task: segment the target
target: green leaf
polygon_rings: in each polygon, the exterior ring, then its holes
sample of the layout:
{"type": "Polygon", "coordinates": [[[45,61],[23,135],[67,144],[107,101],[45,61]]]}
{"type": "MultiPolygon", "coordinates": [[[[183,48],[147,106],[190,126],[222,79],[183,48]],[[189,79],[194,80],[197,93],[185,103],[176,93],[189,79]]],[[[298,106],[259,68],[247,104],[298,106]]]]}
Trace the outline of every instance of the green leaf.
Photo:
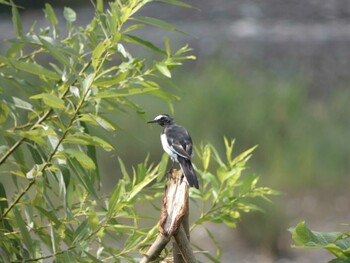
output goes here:
{"type": "MultiPolygon", "coordinates": [[[[158,170],[157,166],[156,168],[151,171],[153,172],[149,172],[145,178],[143,180],[133,187],[129,193],[129,196],[127,200],[128,202],[134,198],[139,192],[154,180],[156,179],[159,174],[157,172],[157,168],[158,170]]],[[[137,178],[140,175],[136,175],[137,178]]],[[[144,176],[145,174],[146,170],[145,172],[144,170],[144,176]]]]}
{"type": "Polygon", "coordinates": [[[99,64],[101,60],[101,57],[104,52],[108,51],[109,48],[111,44],[111,40],[110,39],[106,39],[105,41],[99,43],[93,51],[92,56],[92,61],[91,63],[94,68],[97,69],[97,67],[99,64]]]}
{"type": "MultiPolygon", "coordinates": [[[[0,182],[0,215],[3,215],[4,211],[8,208],[8,203],[6,191],[4,186],[3,183],[0,182]]],[[[6,218],[4,218],[0,223],[0,227],[7,230],[7,231],[12,232],[13,230],[13,229],[6,218]]]]}
{"type": "Polygon", "coordinates": [[[169,57],[171,56],[171,50],[169,40],[167,37],[165,37],[164,42],[165,47],[168,58],[169,57]]]}
{"type": "Polygon", "coordinates": [[[10,59],[8,60],[11,65],[18,69],[38,76],[42,78],[42,77],[55,80],[60,80],[61,78],[58,74],[41,66],[41,65],[28,62],[19,61],[19,60],[10,58],[12,59],[10,59]]]}
{"type": "Polygon", "coordinates": [[[33,105],[17,97],[12,96],[11,99],[11,100],[15,107],[26,110],[31,111],[33,111],[33,105]]]}
{"type": "Polygon", "coordinates": [[[82,83],[82,87],[84,92],[85,93],[90,89],[95,77],[95,75],[96,74],[92,73],[88,75],[83,79],[82,83]]]}
{"type": "Polygon", "coordinates": [[[80,121],[86,122],[93,125],[102,127],[104,129],[111,132],[116,130],[116,127],[108,121],[102,117],[90,114],[82,114],[79,118],[80,121]]]}
{"type": "Polygon", "coordinates": [[[23,242],[26,247],[32,256],[36,255],[35,254],[35,249],[33,243],[33,241],[28,230],[25,222],[22,217],[22,216],[17,207],[14,207],[12,210],[14,214],[17,224],[19,228],[20,234],[21,232],[21,237],[23,238],[23,242]]]}
{"type": "Polygon", "coordinates": [[[130,180],[131,177],[130,176],[127,171],[124,163],[121,158],[118,157],[118,160],[122,174],[124,179],[126,180],[130,180]]]}
{"type": "Polygon", "coordinates": [[[92,170],[96,169],[96,166],[93,160],[85,153],[79,150],[71,149],[65,149],[64,152],[67,155],[72,158],[75,158],[82,166],[83,167],[89,170],[92,169],[92,170]]]}
{"type": "Polygon", "coordinates": [[[10,109],[7,105],[7,104],[2,102],[1,104],[0,102],[0,125],[6,122],[9,114],[10,113],[10,109]]]}
{"type": "MultiPolygon", "coordinates": [[[[230,163],[231,167],[238,163],[243,161],[245,162],[250,158],[251,154],[258,146],[256,145],[245,151],[233,159],[230,163]]],[[[233,145],[232,143],[232,147],[233,149],[233,145]]]]}
{"type": "Polygon", "coordinates": [[[66,20],[67,21],[71,23],[75,22],[77,17],[76,16],[76,12],[72,9],[68,7],[64,7],[64,9],[63,13],[64,17],[66,20]]]}
{"type": "Polygon", "coordinates": [[[91,178],[88,173],[75,158],[71,158],[67,160],[70,167],[74,172],[84,187],[93,197],[97,199],[98,197],[94,185],[94,178],[91,178]]]}
{"type": "Polygon", "coordinates": [[[122,90],[116,89],[111,89],[97,93],[94,97],[99,98],[114,98],[131,96],[140,94],[149,93],[153,94],[158,88],[150,87],[146,88],[138,88],[120,89],[122,90]]]}
{"type": "Polygon", "coordinates": [[[164,63],[160,62],[158,63],[156,63],[156,67],[159,71],[160,72],[165,76],[169,78],[171,78],[171,73],[168,68],[164,63]]]}
{"type": "Polygon", "coordinates": [[[17,37],[19,37],[23,36],[23,28],[22,23],[17,7],[14,5],[12,5],[12,20],[16,34],[17,37]]]}
{"type": "Polygon", "coordinates": [[[191,35],[181,30],[166,22],[162,20],[150,17],[137,17],[132,19],[155,27],[169,31],[175,32],[187,35],[191,35]]]}
{"type": "Polygon", "coordinates": [[[163,2],[165,3],[174,5],[187,8],[193,8],[192,6],[181,1],[175,0],[156,0],[159,2],[163,2]]]}
{"type": "Polygon", "coordinates": [[[58,24],[58,20],[54,11],[52,7],[49,3],[45,3],[45,8],[44,10],[46,17],[51,24],[55,26],[56,25],[58,24]]]}
{"type": "Polygon", "coordinates": [[[202,159],[204,171],[206,171],[208,169],[211,157],[211,147],[208,145],[206,145],[203,150],[203,154],[202,159]]]}
{"type": "Polygon", "coordinates": [[[112,150],[115,148],[114,147],[102,139],[98,137],[89,135],[85,133],[76,133],[72,134],[68,134],[66,138],[65,138],[63,142],[69,144],[88,145],[93,145],[101,147],[105,149],[106,150],[112,150]]]}
{"type": "Polygon", "coordinates": [[[42,99],[44,103],[45,104],[50,107],[53,108],[60,109],[64,109],[66,108],[63,100],[55,95],[54,94],[46,93],[42,93],[30,97],[30,99],[42,99]]]}
{"type": "Polygon", "coordinates": [[[350,263],[350,258],[336,258],[338,259],[334,259],[328,262],[329,263],[350,263]]]}
{"type": "Polygon", "coordinates": [[[41,145],[42,145],[46,146],[47,144],[45,138],[50,135],[55,135],[55,134],[51,129],[47,129],[39,128],[34,130],[22,131],[18,132],[18,136],[19,135],[35,142],[41,145]]]}
{"type": "Polygon", "coordinates": [[[106,87],[112,86],[118,84],[127,78],[129,74],[129,71],[119,71],[118,73],[112,76],[98,78],[95,82],[96,87],[97,86],[106,87]]]}
{"type": "Polygon", "coordinates": [[[124,199],[125,191],[125,181],[124,179],[120,179],[118,182],[118,183],[112,193],[109,203],[107,217],[108,218],[112,217],[116,212],[117,214],[122,207],[123,209],[124,204],[123,199],[124,199]]]}
{"type": "Polygon", "coordinates": [[[123,40],[127,42],[139,45],[145,47],[163,55],[166,55],[166,53],[162,50],[156,46],[152,43],[143,39],[140,38],[133,35],[127,34],[123,34],[122,37],[123,40]]]}
{"type": "Polygon", "coordinates": [[[254,188],[259,178],[259,177],[253,174],[248,174],[250,175],[246,175],[243,180],[240,187],[240,194],[243,195],[247,194],[250,191],[254,188]]]}
{"type": "Polygon", "coordinates": [[[78,227],[74,233],[74,238],[73,243],[78,242],[84,239],[85,236],[89,234],[89,230],[88,225],[89,227],[88,223],[89,223],[88,219],[85,219],[84,221],[80,223],[78,227]]]}
{"type": "Polygon", "coordinates": [[[98,12],[103,12],[103,8],[104,4],[103,0],[97,0],[96,9],[98,12]]]}
{"type": "Polygon", "coordinates": [[[71,64],[69,59],[65,53],[63,53],[57,45],[58,44],[52,44],[55,43],[53,40],[47,37],[43,37],[39,36],[38,37],[44,48],[46,48],[50,55],[56,59],[59,62],[68,68],[71,68],[71,64]]]}
{"type": "MultiPolygon", "coordinates": [[[[18,147],[13,153],[12,156],[16,161],[17,163],[21,164],[20,167],[21,171],[23,174],[27,172],[28,169],[27,162],[24,156],[23,149],[22,147],[18,147]]],[[[13,145],[17,142],[12,137],[6,136],[5,138],[8,144],[9,145],[13,145]]]]}
{"type": "Polygon", "coordinates": [[[339,258],[348,258],[349,256],[350,244],[349,235],[338,232],[319,232],[310,230],[305,224],[305,222],[300,222],[295,228],[291,228],[288,230],[292,233],[292,237],[295,242],[303,246],[295,246],[298,248],[310,248],[308,249],[322,248],[326,249],[335,256],[339,258]]]}

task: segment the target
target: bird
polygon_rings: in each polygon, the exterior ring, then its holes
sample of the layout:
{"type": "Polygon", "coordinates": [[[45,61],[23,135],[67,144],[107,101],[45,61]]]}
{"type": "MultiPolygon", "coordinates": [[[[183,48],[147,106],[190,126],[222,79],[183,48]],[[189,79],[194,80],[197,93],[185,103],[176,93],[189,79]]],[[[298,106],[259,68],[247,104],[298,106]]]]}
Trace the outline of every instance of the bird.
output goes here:
{"type": "Polygon", "coordinates": [[[197,176],[192,165],[191,159],[194,155],[193,146],[192,140],[190,135],[187,130],[183,127],[175,123],[173,119],[170,115],[166,114],[160,114],[147,123],[156,123],[163,127],[164,127],[160,137],[162,146],[164,151],[169,155],[173,162],[174,167],[174,162],[178,163],[186,179],[189,186],[199,189],[199,185],[198,181],[197,176]]]}

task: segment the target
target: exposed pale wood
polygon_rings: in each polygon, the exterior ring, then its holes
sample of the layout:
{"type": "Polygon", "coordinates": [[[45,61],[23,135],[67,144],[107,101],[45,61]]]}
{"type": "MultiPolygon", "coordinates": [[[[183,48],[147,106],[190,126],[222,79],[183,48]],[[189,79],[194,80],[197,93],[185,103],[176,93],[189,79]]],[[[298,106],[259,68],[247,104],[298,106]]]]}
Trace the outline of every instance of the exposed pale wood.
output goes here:
{"type": "Polygon", "coordinates": [[[173,170],[168,183],[165,187],[164,191],[161,216],[160,215],[159,233],[158,237],[149,249],[140,262],[145,263],[157,260],[160,254],[172,237],[174,237],[175,243],[174,250],[179,249],[175,252],[174,263],[195,263],[196,261],[189,240],[188,207],[188,186],[181,171],[173,170]]]}

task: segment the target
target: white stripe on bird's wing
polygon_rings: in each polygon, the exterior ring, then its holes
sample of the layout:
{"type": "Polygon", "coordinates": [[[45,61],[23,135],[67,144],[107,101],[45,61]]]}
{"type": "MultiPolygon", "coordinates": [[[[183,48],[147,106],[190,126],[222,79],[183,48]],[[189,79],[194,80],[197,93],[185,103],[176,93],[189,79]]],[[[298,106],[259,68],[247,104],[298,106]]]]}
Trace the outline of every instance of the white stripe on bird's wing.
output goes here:
{"type": "Polygon", "coordinates": [[[179,144],[178,144],[175,143],[171,144],[170,148],[177,154],[184,158],[188,159],[192,158],[191,157],[185,150],[182,146],[183,145],[179,144]]]}

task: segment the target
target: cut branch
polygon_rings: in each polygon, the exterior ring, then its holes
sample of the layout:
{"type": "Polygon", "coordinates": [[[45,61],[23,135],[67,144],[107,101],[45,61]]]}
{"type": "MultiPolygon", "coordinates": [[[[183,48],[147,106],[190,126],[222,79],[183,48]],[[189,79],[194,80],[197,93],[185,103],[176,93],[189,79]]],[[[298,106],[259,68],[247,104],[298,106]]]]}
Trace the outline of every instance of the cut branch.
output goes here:
{"type": "Polygon", "coordinates": [[[188,232],[188,222],[183,225],[183,220],[188,214],[188,183],[183,179],[184,177],[181,171],[173,170],[169,181],[164,190],[162,210],[160,218],[159,230],[159,234],[156,240],[141,260],[141,263],[146,263],[157,259],[162,251],[170,240],[173,235],[183,262],[193,263],[196,262],[189,240],[186,234],[188,232]],[[184,225],[187,229],[187,230],[184,229],[184,225]]]}

